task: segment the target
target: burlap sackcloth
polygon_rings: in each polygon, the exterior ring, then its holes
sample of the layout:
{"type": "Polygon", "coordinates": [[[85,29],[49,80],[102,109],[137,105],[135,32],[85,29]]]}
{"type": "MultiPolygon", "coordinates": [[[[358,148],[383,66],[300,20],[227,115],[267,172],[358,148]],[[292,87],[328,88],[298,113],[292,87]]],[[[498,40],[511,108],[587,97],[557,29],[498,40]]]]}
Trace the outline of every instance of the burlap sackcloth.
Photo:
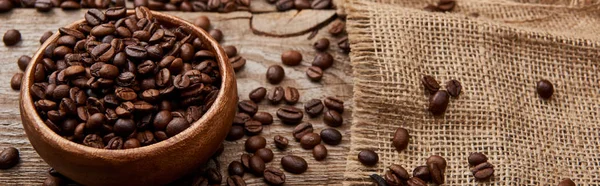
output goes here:
{"type": "Polygon", "coordinates": [[[591,3],[586,6],[576,3],[553,4],[523,3],[513,1],[461,0],[452,13],[434,13],[421,10],[430,1],[412,0],[382,0],[378,3],[364,0],[350,0],[344,5],[348,14],[347,22],[352,51],[350,55],[354,73],[354,100],[353,125],[351,129],[351,149],[348,156],[344,185],[368,185],[373,183],[368,176],[373,173],[382,174],[391,163],[400,164],[410,172],[417,166],[424,165],[429,155],[442,155],[448,162],[445,185],[555,185],[564,178],[570,178],[580,185],[600,185],[600,32],[600,5],[591,3]],[[459,98],[452,98],[444,117],[433,117],[427,110],[429,96],[420,82],[421,75],[432,75],[443,85],[451,79],[459,80],[464,88],[459,98]],[[478,182],[473,177],[466,159],[471,152],[483,152],[495,168],[494,178],[486,182],[478,182]],[[394,149],[390,140],[397,126],[408,130],[411,136],[408,148],[400,153],[394,149]],[[536,81],[547,79],[554,83],[555,93],[551,100],[542,100],[535,91],[536,81]],[[374,149],[379,155],[380,161],[375,167],[367,167],[358,162],[357,155],[363,149],[374,149]]]}

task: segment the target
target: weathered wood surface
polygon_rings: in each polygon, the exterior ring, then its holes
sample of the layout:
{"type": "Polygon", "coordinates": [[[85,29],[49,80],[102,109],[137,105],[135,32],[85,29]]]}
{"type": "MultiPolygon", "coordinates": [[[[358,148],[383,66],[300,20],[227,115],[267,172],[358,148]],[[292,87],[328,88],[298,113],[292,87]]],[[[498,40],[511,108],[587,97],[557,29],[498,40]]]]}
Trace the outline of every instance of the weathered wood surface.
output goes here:
{"type": "MultiPolygon", "coordinates": [[[[295,107],[303,108],[303,102],[314,98],[321,99],[327,96],[335,96],[346,101],[346,110],[344,114],[344,125],[338,129],[344,134],[343,143],[337,146],[327,146],[330,154],[325,161],[317,162],[312,156],[312,151],[300,149],[298,142],[294,141],[291,132],[294,126],[284,126],[275,116],[275,124],[265,127],[262,134],[268,140],[268,146],[275,152],[275,159],[266,166],[280,167],[280,159],[285,155],[291,154],[303,157],[310,163],[308,172],[298,175],[287,173],[287,185],[341,185],[346,163],[346,153],[349,148],[352,96],[352,86],[351,69],[348,56],[342,53],[336,45],[332,44],[329,51],[334,56],[336,61],[333,67],[325,71],[324,79],[318,83],[310,82],[306,77],[305,73],[316,53],[312,48],[313,42],[320,38],[327,37],[334,43],[338,40],[327,33],[328,26],[321,27],[315,37],[309,40],[307,39],[311,32],[291,37],[274,37],[262,34],[257,36],[249,26],[253,15],[247,12],[235,12],[226,14],[210,13],[191,13],[173,12],[172,14],[190,20],[200,15],[207,15],[211,20],[214,28],[222,29],[225,35],[222,45],[235,45],[242,56],[247,59],[247,64],[237,75],[240,100],[248,99],[248,92],[259,86],[264,86],[270,91],[275,86],[268,84],[265,77],[266,67],[275,64],[281,64],[280,55],[283,51],[292,49],[300,51],[304,57],[302,65],[294,67],[285,67],[286,79],[279,85],[297,87],[301,94],[301,100],[295,107]],[[281,152],[273,146],[273,135],[285,135],[290,141],[291,148],[281,152]]],[[[71,22],[82,18],[84,11],[71,11],[65,12],[57,9],[45,14],[39,13],[31,9],[18,9],[8,13],[0,14],[0,34],[9,29],[19,29],[24,39],[18,46],[8,47],[0,44],[0,121],[0,148],[14,146],[20,150],[21,162],[14,168],[0,171],[0,185],[38,185],[45,179],[48,166],[37,154],[29,143],[21,125],[18,100],[19,93],[10,89],[10,80],[13,74],[19,71],[16,62],[20,55],[32,55],[40,45],[38,41],[42,33],[49,30],[54,31],[71,22]]],[[[219,159],[225,179],[227,175],[226,168],[230,161],[238,160],[243,151],[244,139],[233,142],[225,142],[225,151],[219,159]]],[[[294,22],[320,24],[313,21],[290,19],[293,21],[269,25],[273,27],[294,27],[299,26],[309,28],[313,26],[294,25],[294,22]]],[[[327,127],[322,121],[322,117],[311,119],[305,116],[305,121],[312,122],[316,133],[327,127]]],[[[259,111],[265,111],[275,115],[276,110],[283,105],[273,106],[264,101],[260,105],[259,111]]],[[[263,179],[247,174],[243,178],[251,185],[264,185],[263,179]]],[[[316,19],[308,16],[302,19],[316,19]]],[[[289,16],[285,12],[280,16],[289,16]]],[[[329,19],[318,19],[324,21],[329,19]]]]}

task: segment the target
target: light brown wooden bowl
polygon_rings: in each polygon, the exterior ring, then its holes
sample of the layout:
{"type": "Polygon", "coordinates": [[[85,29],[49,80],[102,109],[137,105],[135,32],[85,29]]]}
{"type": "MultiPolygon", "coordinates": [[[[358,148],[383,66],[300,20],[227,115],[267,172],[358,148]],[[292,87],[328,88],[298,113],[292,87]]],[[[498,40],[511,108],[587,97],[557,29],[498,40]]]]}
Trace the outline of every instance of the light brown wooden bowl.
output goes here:
{"type": "MultiPolygon", "coordinates": [[[[168,183],[186,174],[208,160],[225,138],[231,126],[235,113],[237,101],[237,90],[234,72],[228,61],[226,54],[216,41],[210,37],[208,33],[177,17],[157,12],[151,12],[157,20],[183,26],[198,36],[216,55],[222,79],[221,89],[215,102],[202,118],[192,124],[189,128],[167,140],[148,146],[133,149],[119,150],[109,150],[92,148],[66,140],[46,126],[35,110],[29,88],[34,83],[33,78],[34,65],[39,63],[43,57],[43,50],[52,42],[56,41],[59,36],[58,31],[44,43],[33,57],[31,63],[26,70],[21,87],[20,108],[23,125],[30,142],[39,155],[52,167],[60,173],[77,182],[86,185],[159,185],[168,183]]],[[[81,20],[67,26],[72,28],[85,20],[81,20]]],[[[133,15],[133,10],[127,12],[133,15]]]]}

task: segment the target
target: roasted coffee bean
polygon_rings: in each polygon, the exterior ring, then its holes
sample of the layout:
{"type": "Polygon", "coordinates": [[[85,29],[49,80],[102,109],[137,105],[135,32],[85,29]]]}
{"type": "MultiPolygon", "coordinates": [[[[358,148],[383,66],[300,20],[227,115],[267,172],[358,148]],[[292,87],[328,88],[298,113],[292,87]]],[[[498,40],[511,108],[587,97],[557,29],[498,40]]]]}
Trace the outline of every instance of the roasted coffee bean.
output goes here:
{"type": "Polygon", "coordinates": [[[480,180],[484,180],[489,178],[493,175],[494,171],[493,166],[492,164],[488,162],[484,162],[472,168],[471,171],[476,179],[480,180]]]}
{"type": "Polygon", "coordinates": [[[330,43],[329,39],[325,38],[320,38],[322,39],[317,40],[313,45],[314,48],[319,51],[326,51],[329,47],[330,43]]]}
{"type": "Polygon", "coordinates": [[[311,66],[306,70],[306,74],[308,78],[312,81],[319,81],[321,80],[323,76],[323,72],[321,68],[317,66],[311,66]]]}
{"type": "Polygon", "coordinates": [[[311,5],[311,8],[314,9],[325,9],[329,7],[331,3],[331,0],[314,0],[311,5]]]}
{"type": "Polygon", "coordinates": [[[537,82],[537,87],[536,89],[539,96],[544,99],[550,99],[554,92],[554,88],[551,82],[547,80],[544,79],[537,82]]]}
{"type": "Polygon", "coordinates": [[[212,184],[220,184],[222,181],[222,176],[219,171],[214,168],[209,168],[206,172],[205,174],[207,178],[209,183],[212,184]]]}
{"type": "MultiPolygon", "coordinates": [[[[332,22],[330,27],[329,30],[328,30],[331,35],[338,35],[344,32],[345,26],[346,26],[344,22],[340,20],[334,20],[336,21],[332,22]]],[[[314,3],[320,0],[318,0],[314,1],[313,4],[316,4],[314,3]]]]}
{"type": "Polygon", "coordinates": [[[368,166],[374,166],[379,160],[378,154],[372,150],[362,150],[358,155],[358,159],[363,165],[368,166]]]}
{"type": "Polygon", "coordinates": [[[427,183],[423,180],[418,177],[412,177],[406,182],[408,186],[427,186],[427,183]]]}
{"type": "Polygon", "coordinates": [[[237,48],[234,46],[224,46],[223,48],[225,52],[228,57],[233,57],[237,55],[237,48]]]}
{"type": "Polygon", "coordinates": [[[155,63],[150,60],[147,60],[137,66],[137,72],[140,74],[144,75],[148,74],[153,73],[155,72],[156,68],[157,67],[155,63]]]}
{"type": "Polygon", "coordinates": [[[16,148],[12,147],[7,147],[9,148],[5,148],[1,153],[0,151],[0,169],[9,169],[13,167],[18,163],[20,158],[19,153],[19,152],[16,148]]]}
{"type": "MultiPolygon", "coordinates": [[[[11,1],[7,0],[4,0],[0,1],[0,13],[8,12],[13,9],[13,3],[11,1]]],[[[20,6],[20,0],[17,6],[20,6]]]]}
{"type": "Polygon", "coordinates": [[[394,134],[393,138],[392,139],[392,144],[396,149],[397,151],[401,151],[405,149],[408,145],[410,137],[407,130],[403,128],[399,127],[394,134]]]}
{"type": "Polygon", "coordinates": [[[272,65],[267,69],[266,76],[267,80],[272,84],[278,84],[284,79],[285,75],[284,69],[279,65],[272,65]]]}
{"type": "Polygon", "coordinates": [[[303,136],[305,135],[313,132],[313,127],[311,123],[304,123],[297,125],[294,129],[292,133],[294,138],[298,141],[300,141],[303,136]]]}
{"type": "Polygon", "coordinates": [[[255,102],[255,103],[259,103],[266,96],[267,92],[267,90],[263,87],[259,87],[253,90],[249,93],[249,99],[255,102]]]}
{"type": "Polygon", "coordinates": [[[228,174],[231,176],[235,176],[233,175],[239,176],[243,176],[245,172],[243,164],[239,161],[232,161],[228,166],[228,174]]]}
{"type": "Polygon", "coordinates": [[[295,50],[289,50],[282,53],[281,58],[282,63],[289,66],[295,66],[299,65],[302,61],[302,54],[299,52],[295,50]]]}
{"type": "Polygon", "coordinates": [[[428,181],[432,178],[431,177],[429,170],[427,166],[417,166],[413,171],[413,177],[417,177],[422,180],[424,181],[428,181]]]}
{"type": "Polygon", "coordinates": [[[246,60],[242,57],[240,56],[236,56],[229,59],[231,65],[236,72],[240,70],[241,68],[245,66],[246,62],[246,60]]]}
{"type": "Polygon", "coordinates": [[[308,149],[312,149],[317,145],[321,143],[321,138],[319,134],[315,133],[309,133],[304,135],[303,135],[300,140],[300,143],[301,147],[308,150],[308,149]]]}
{"type": "Polygon", "coordinates": [[[293,87],[286,87],[284,90],[284,100],[285,100],[287,104],[293,105],[297,103],[299,101],[300,97],[300,95],[297,89],[293,87]]]}
{"type": "Polygon", "coordinates": [[[221,30],[217,29],[213,29],[209,31],[209,35],[213,38],[218,42],[220,42],[223,38],[223,34],[221,30]]]}
{"type": "Polygon", "coordinates": [[[260,148],[262,149],[258,149],[254,154],[254,156],[257,156],[263,159],[264,162],[267,163],[272,161],[274,156],[273,152],[270,149],[266,148],[260,148]]]}
{"type": "Polygon", "coordinates": [[[206,31],[208,31],[211,25],[210,19],[208,17],[204,16],[198,16],[193,22],[194,25],[199,27],[205,30],[206,31]]]}
{"type": "Polygon", "coordinates": [[[155,142],[154,135],[151,131],[141,131],[143,132],[138,132],[136,137],[140,143],[141,145],[145,146],[153,144],[155,142]]]}
{"type": "Polygon", "coordinates": [[[23,73],[17,72],[19,73],[15,73],[11,79],[10,84],[11,84],[11,88],[14,90],[19,90],[20,88],[23,76],[23,73]]]}
{"type": "Polygon", "coordinates": [[[343,52],[348,53],[350,52],[350,44],[347,36],[345,36],[340,39],[339,39],[337,43],[338,47],[339,48],[343,50],[343,52]]]}
{"type": "Polygon", "coordinates": [[[265,148],[266,146],[266,140],[264,137],[260,136],[252,136],[247,139],[245,143],[245,150],[248,152],[253,153],[257,151],[258,149],[265,148]]]}
{"type": "Polygon", "coordinates": [[[252,155],[246,154],[242,154],[240,157],[240,161],[246,170],[250,169],[249,163],[251,156],[252,155]]]}
{"type": "Polygon", "coordinates": [[[446,83],[446,88],[449,94],[454,97],[458,97],[460,95],[462,88],[462,87],[461,83],[457,80],[451,80],[446,83]]]}
{"type": "Polygon", "coordinates": [[[425,88],[427,90],[432,94],[436,93],[440,88],[440,86],[438,82],[436,81],[434,77],[429,75],[426,75],[422,77],[421,82],[425,88]]]}
{"type": "Polygon", "coordinates": [[[427,165],[432,164],[437,164],[440,169],[445,170],[447,164],[446,160],[442,157],[438,155],[433,155],[428,158],[426,163],[427,165]]]}
{"type": "Polygon", "coordinates": [[[92,114],[88,119],[86,123],[86,127],[87,129],[96,130],[101,128],[102,126],[106,121],[106,117],[104,114],[100,113],[94,113],[96,114],[92,114]]]}
{"type": "Polygon", "coordinates": [[[264,174],[263,175],[265,182],[271,185],[281,185],[285,183],[286,178],[285,173],[281,170],[273,167],[269,167],[264,170],[264,174]]]}
{"type": "Polygon", "coordinates": [[[135,138],[131,138],[127,140],[126,140],[123,146],[124,149],[130,149],[134,148],[141,147],[141,145],[139,141],[135,138]]]}
{"type": "Polygon", "coordinates": [[[278,109],[278,110],[276,114],[279,119],[285,124],[297,124],[301,122],[303,117],[303,111],[294,107],[289,106],[285,106],[278,109]]]}
{"type": "Polygon", "coordinates": [[[342,125],[343,123],[343,119],[341,114],[334,110],[329,110],[324,113],[323,120],[325,123],[326,124],[332,127],[338,127],[342,125]]]}
{"type": "Polygon", "coordinates": [[[113,138],[109,141],[105,147],[105,149],[122,149],[123,147],[123,143],[124,145],[123,139],[120,137],[115,137],[113,138]]]}
{"type": "Polygon", "coordinates": [[[59,186],[64,185],[68,182],[67,181],[62,175],[59,175],[55,176],[51,175],[47,177],[42,184],[42,186],[59,186]]]}
{"type": "Polygon", "coordinates": [[[319,67],[323,70],[325,70],[332,66],[334,62],[333,56],[331,56],[331,54],[324,52],[319,52],[321,53],[317,53],[312,63],[313,66],[315,66],[319,67]]]}
{"type": "Polygon", "coordinates": [[[249,121],[244,124],[244,128],[247,135],[251,136],[253,135],[257,135],[261,133],[263,129],[262,123],[258,122],[260,121],[250,120],[252,121],[249,121]]]}
{"type": "Polygon", "coordinates": [[[444,90],[439,90],[441,91],[437,91],[434,95],[430,97],[429,101],[430,101],[428,110],[435,116],[437,116],[441,115],[446,111],[449,101],[449,96],[448,92],[444,90]]]}
{"type": "Polygon", "coordinates": [[[570,178],[566,178],[559,182],[558,186],[576,186],[576,185],[570,178]]]}
{"type": "Polygon", "coordinates": [[[244,125],[248,120],[249,122],[252,118],[251,116],[245,113],[237,113],[235,117],[234,116],[233,124],[236,125],[244,125]]]}
{"type": "Polygon", "coordinates": [[[125,48],[125,53],[126,51],[127,56],[138,59],[142,59],[146,57],[147,55],[147,51],[144,47],[140,46],[130,45],[125,48]]]}
{"type": "Polygon", "coordinates": [[[91,31],[90,32],[91,35],[98,37],[104,37],[102,41],[104,43],[109,43],[112,39],[112,37],[110,35],[114,33],[116,31],[116,27],[111,23],[105,23],[107,24],[103,24],[93,27],[91,31]]]}
{"type": "Polygon", "coordinates": [[[265,170],[265,163],[261,157],[254,155],[256,156],[252,156],[249,160],[249,171],[255,175],[258,176],[262,176],[265,170]]]}
{"type": "Polygon", "coordinates": [[[95,134],[88,134],[83,141],[83,144],[90,147],[96,148],[100,148],[100,149],[104,148],[104,145],[101,137],[95,134]]]}
{"type": "Polygon", "coordinates": [[[304,104],[305,112],[311,117],[315,117],[321,114],[323,110],[324,107],[320,99],[311,99],[304,104]]]}
{"type": "Polygon", "coordinates": [[[320,132],[320,136],[322,140],[325,144],[332,145],[337,145],[341,143],[342,138],[342,134],[336,129],[332,128],[327,128],[329,129],[325,129],[320,132]]]}
{"type": "Polygon", "coordinates": [[[231,176],[227,178],[227,185],[230,186],[246,186],[246,184],[242,177],[241,176],[233,175],[235,176],[231,176]]]}
{"type": "Polygon", "coordinates": [[[390,171],[386,171],[384,175],[385,181],[389,186],[402,186],[403,184],[401,180],[392,172],[390,171]]]}
{"type": "Polygon", "coordinates": [[[48,0],[36,0],[34,6],[38,12],[47,12],[51,10],[53,6],[52,1],[48,0]]]}
{"type": "Polygon", "coordinates": [[[301,157],[292,155],[289,155],[282,157],[281,161],[280,161],[282,166],[285,171],[295,174],[299,174],[303,173],[308,169],[308,165],[306,161],[301,157]]]}
{"type": "MultiPolygon", "coordinates": [[[[6,47],[7,46],[11,46],[15,45],[19,42],[21,41],[21,34],[18,30],[12,29],[10,29],[6,31],[3,37],[3,41],[6,47]]],[[[41,0],[37,0],[39,1],[41,0]]]]}
{"type": "Polygon", "coordinates": [[[40,38],[39,42],[41,43],[39,44],[43,44],[47,39],[53,35],[53,32],[51,31],[47,31],[45,32],[44,32],[40,38]]]}
{"type": "Polygon", "coordinates": [[[127,11],[125,7],[113,7],[106,9],[105,14],[105,15],[107,19],[109,19],[113,20],[117,20],[117,19],[125,17],[127,15],[127,11]]]}
{"type": "Polygon", "coordinates": [[[344,103],[342,100],[332,97],[327,97],[323,102],[325,106],[329,109],[334,110],[340,113],[343,113],[344,109],[344,103]]]}
{"type": "Polygon", "coordinates": [[[69,35],[73,36],[78,39],[85,39],[86,37],[83,33],[75,29],[68,28],[62,27],[63,28],[59,28],[59,33],[60,31],[61,35],[69,35]]]}
{"type": "Polygon", "coordinates": [[[427,164],[431,178],[431,180],[435,183],[439,185],[444,183],[444,170],[436,164],[434,163],[429,163],[431,164],[427,164]]]}
{"type": "Polygon", "coordinates": [[[189,127],[190,125],[186,119],[181,117],[174,117],[169,123],[166,128],[165,133],[166,131],[167,135],[171,137],[183,131],[189,127]]]}
{"type": "Polygon", "coordinates": [[[115,133],[116,134],[120,136],[127,136],[131,134],[135,130],[136,126],[135,122],[131,119],[126,119],[120,118],[122,119],[118,119],[115,123],[113,129],[115,133]]]}
{"type": "Polygon", "coordinates": [[[386,180],[384,178],[377,174],[371,174],[369,177],[375,182],[377,186],[387,186],[386,180]]]}
{"type": "Polygon", "coordinates": [[[266,112],[257,112],[253,117],[254,120],[259,122],[263,125],[269,125],[273,123],[273,116],[270,114],[266,112]]]}
{"type": "Polygon", "coordinates": [[[289,143],[288,139],[280,135],[276,135],[275,137],[274,135],[274,141],[275,145],[278,149],[282,150],[286,149],[289,143]]]}
{"type": "Polygon", "coordinates": [[[86,71],[84,67],[80,65],[73,65],[68,67],[64,70],[62,72],[64,73],[64,77],[67,78],[69,78],[81,75],[85,73],[86,71]]]}
{"type": "Polygon", "coordinates": [[[28,65],[31,60],[31,57],[27,56],[28,55],[23,55],[18,59],[17,63],[19,67],[22,71],[25,71],[28,65]]]}
{"type": "Polygon", "coordinates": [[[314,146],[313,151],[313,157],[318,161],[324,160],[327,156],[327,149],[324,145],[320,144],[314,146]]]}
{"type": "Polygon", "coordinates": [[[244,127],[237,125],[233,125],[235,126],[232,126],[226,138],[227,141],[235,141],[240,139],[243,138],[244,134],[244,127]]]}
{"type": "Polygon", "coordinates": [[[475,153],[470,154],[468,158],[468,162],[471,166],[475,166],[485,162],[487,162],[488,158],[482,153],[477,152],[475,153]]]}
{"type": "Polygon", "coordinates": [[[410,177],[409,173],[408,172],[405,168],[401,166],[396,164],[393,164],[388,167],[389,171],[390,172],[401,180],[404,181],[408,180],[410,177]]]}
{"type": "Polygon", "coordinates": [[[257,105],[253,102],[249,100],[245,100],[238,103],[238,109],[242,112],[244,112],[250,115],[251,116],[255,115],[258,110],[258,105],[257,105]]]}
{"type": "Polygon", "coordinates": [[[86,13],[84,17],[88,24],[92,26],[100,25],[100,24],[104,23],[107,19],[106,15],[101,11],[97,9],[89,9],[86,13]]]}
{"type": "Polygon", "coordinates": [[[267,96],[267,98],[270,102],[272,104],[277,104],[282,100],[283,100],[284,95],[284,91],[283,87],[279,86],[278,86],[274,88],[272,93],[267,96]]]}
{"type": "Polygon", "coordinates": [[[120,100],[125,101],[131,101],[136,99],[137,98],[137,94],[133,89],[124,87],[119,87],[115,89],[115,94],[120,100]]]}
{"type": "Polygon", "coordinates": [[[456,1],[454,0],[440,0],[437,6],[438,10],[443,12],[452,11],[456,4],[456,1]]]}
{"type": "Polygon", "coordinates": [[[291,9],[294,8],[294,0],[278,0],[276,4],[276,6],[277,10],[282,11],[286,11],[291,9]]]}

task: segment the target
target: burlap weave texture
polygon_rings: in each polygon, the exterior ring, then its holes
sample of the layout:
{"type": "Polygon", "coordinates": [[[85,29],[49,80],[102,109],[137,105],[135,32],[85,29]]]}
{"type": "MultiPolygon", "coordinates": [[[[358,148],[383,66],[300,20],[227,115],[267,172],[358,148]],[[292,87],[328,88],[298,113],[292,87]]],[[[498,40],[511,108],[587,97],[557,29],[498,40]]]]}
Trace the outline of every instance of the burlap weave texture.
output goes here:
{"type": "Polygon", "coordinates": [[[351,133],[351,149],[348,156],[344,185],[364,185],[373,183],[367,176],[374,173],[383,174],[387,166],[393,163],[403,165],[410,173],[416,167],[424,164],[429,155],[441,155],[447,159],[446,185],[472,185],[480,183],[487,185],[556,185],[561,179],[570,178],[580,185],[600,185],[600,126],[599,122],[600,98],[600,39],[599,35],[600,9],[598,5],[576,7],[571,4],[553,5],[528,3],[524,4],[512,1],[461,0],[454,13],[433,13],[420,10],[427,2],[414,0],[373,2],[361,0],[351,0],[345,5],[348,16],[348,30],[352,48],[351,57],[354,73],[354,99],[355,103],[351,133]],[[425,74],[434,76],[443,86],[451,79],[459,80],[464,87],[460,97],[452,99],[444,116],[434,118],[427,110],[429,95],[420,83],[420,78],[425,74]],[[487,182],[477,182],[473,177],[466,159],[471,152],[483,152],[495,166],[494,178],[487,182]],[[393,147],[390,140],[396,127],[405,127],[411,135],[409,148],[399,153],[393,147]],[[540,99],[535,91],[535,83],[543,78],[554,83],[555,93],[552,99],[547,101],[540,99]],[[380,161],[375,167],[365,167],[357,161],[358,151],[371,148],[379,153],[380,161]]]}

